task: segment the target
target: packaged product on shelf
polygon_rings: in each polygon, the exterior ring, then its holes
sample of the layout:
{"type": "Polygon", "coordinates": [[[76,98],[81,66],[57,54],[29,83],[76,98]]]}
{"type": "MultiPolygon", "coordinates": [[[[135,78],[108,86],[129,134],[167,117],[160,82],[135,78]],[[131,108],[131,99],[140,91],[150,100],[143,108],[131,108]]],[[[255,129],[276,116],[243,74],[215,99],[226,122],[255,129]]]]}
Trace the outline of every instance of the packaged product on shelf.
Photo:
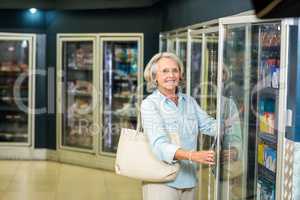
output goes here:
{"type": "Polygon", "coordinates": [[[264,165],[265,167],[273,172],[276,172],[276,151],[271,148],[267,146],[265,146],[264,151],[264,165]]]}
{"type": "Polygon", "coordinates": [[[20,63],[22,64],[19,64],[19,69],[20,67],[21,71],[27,71],[28,69],[28,65],[24,63],[20,63]]]}
{"type": "Polygon", "coordinates": [[[17,64],[15,63],[17,62],[12,62],[8,61],[6,62],[2,62],[1,65],[0,69],[1,71],[5,71],[10,72],[8,71],[17,72],[21,71],[21,70],[17,64]]]}
{"type": "Polygon", "coordinates": [[[262,165],[264,165],[264,144],[263,143],[259,143],[258,146],[258,163],[262,165]]]}
{"type": "Polygon", "coordinates": [[[275,200],[275,185],[267,181],[258,179],[257,186],[257,200],[275,200]]]}
{"type": "Polygon", "coordinates": [[[261,183],[258,179],[257,183],[257,187],[256,200],[262,200],[261,197],[261,183]]]}
{"type": "Polygon", "coordinates": [[[274,88],[279,88],[279,79],[280,71],[279,67],[275,66],[277,65],[272,65],[271,68],[272,86],[274,88]]]}
{"type": "Polygon", "coordinates": [[[86,66],[92,66],[93,62],[93,57],[92,46],[90,45],[81,45],[82,50],[83,48],[84,53],[83,60],[83,64],[86,66]]]}
{"type": "Polygon", "coordinates": [[[259,101],[259,128],[260,132],[271,134],[274,134],[275,132],[275,100],[267,98],[261,98],[259,101]]]}
{"type": "Polygon", "coordinates": [[[271,73],[269,71],[269,67],[267,61],[262,61],[262,63],[260,69],[260,79],[262,87],[265,88],[271,87],[271,81],[272,81],[271,77],[271,73]]]}
{"type": "Polygon", "coordinates": [[[274,128],[275,124],[275,117],[274,113],[268,112],[264,112],[264,114],[262,115],[260,115],[259,120],[259,127],[261,132],[270,134],[274,134],[275,126],[274,128]]]}
{"type": "Polygon", "coordinates": [[[79,68],[79,69],[84,67],[84,60],[83,62],[84,56],[84,52],[82,48],[77,48],[79,49],[76,49],[75,57],[76,67],[79,68]]]}
{"type": "Polygon", "coordinates": [[[84,115],[88,114],[92,112],[92,105],[90,101],[83,99],[76,99],[74,103],[68,108],[68,111],[70,115],[68,116],[74,116],[76,114],[80,115],[84,115]]]}
{"type": "Polygon", "coordinates": [[[76,80],[74,84],[74,82],[68,82],[68,91],[72,93],[85,94],[91,94],[92,92],[93,87],[91,82],[87,81],[80,80],[76,80]]]}
{"type": "Polygon", "coordinates": [[[115,46],[115,52],[116,70],[119,74],[124,75],[128,75],[130,74],[135,75],[137,72],[137,50],[136,48],[121,46],[115,46]]]}
{"type": "Polygon", "coordinates": [[[75,65],[74,69],[91,69],[93,63],[93,59],[92,46],[90,45],[81,45],[79,49],[78,47],[75,51],[75,52],[73,60],[71,59],[70,58],[69,67],[73,68],[74,64],[75,65]]]}

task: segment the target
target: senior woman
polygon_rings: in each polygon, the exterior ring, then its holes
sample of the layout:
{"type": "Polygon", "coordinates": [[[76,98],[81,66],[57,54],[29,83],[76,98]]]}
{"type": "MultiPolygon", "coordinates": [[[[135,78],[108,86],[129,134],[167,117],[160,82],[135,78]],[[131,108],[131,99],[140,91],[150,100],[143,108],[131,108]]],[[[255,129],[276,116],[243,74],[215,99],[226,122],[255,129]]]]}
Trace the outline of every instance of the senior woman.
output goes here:
{"type": "Polygon", "coordinates": [[[180,162],[180,170],[175,180],[167,183],[143,183],[143,200],[195,200],[195,189],[197,185],[197,163],[212,165],[214,164],[214,153],[211,151],[196,151],[198,132],[213,136],[216,134],[216,120],[210,117],[207,113],[202,110],[193,98],[180,92],[179,86],[183,76],[183,64],[176,55],[172,53],[165,52],[154,55],[147,65],[144,74],[147,83],[148,89],[152,89],[153,93],[143,100],[141,107],[141,113],[143,128],[148,137],[153,152],[158,159],[168,163],[180,162]]]}

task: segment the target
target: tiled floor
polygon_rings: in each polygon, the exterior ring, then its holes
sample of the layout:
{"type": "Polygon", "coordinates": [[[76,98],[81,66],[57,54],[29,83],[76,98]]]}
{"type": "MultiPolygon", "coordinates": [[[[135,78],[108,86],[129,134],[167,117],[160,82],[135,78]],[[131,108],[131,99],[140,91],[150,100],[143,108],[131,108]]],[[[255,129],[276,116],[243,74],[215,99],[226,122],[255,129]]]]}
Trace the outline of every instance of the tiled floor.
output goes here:
{"type": "Polygon", "coordinates": [[[82,200],[86,199],[91,200],[142,200],[141,187],[141,182],[123,177],[117,176],[112,172],[98,170],[53,162],[39,161],[0,161],[0,200],[82,200]]]}

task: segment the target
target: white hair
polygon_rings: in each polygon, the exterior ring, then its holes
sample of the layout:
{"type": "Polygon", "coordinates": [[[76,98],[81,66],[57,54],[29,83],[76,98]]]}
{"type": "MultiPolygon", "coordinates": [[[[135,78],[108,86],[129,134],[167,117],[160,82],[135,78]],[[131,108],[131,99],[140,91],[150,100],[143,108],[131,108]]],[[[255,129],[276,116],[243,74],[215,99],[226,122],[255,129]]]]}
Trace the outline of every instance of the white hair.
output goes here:
{"type": "Polygon", "coordinates": [[[160,52],[162,53],[158,53],[153,56],[148,63],[145,68],[144,75],[144,77],[147,83],[147,89],[150,93],[151,92],[157,88],[156,78],[157,70],[157,65],[158,61],[162,58],[167,58],[171,59],[177,63],[180,73],[180,79],[182,79],[184,74],[184,67],[180,59],[175,54],[168,52],[160,52]]]}

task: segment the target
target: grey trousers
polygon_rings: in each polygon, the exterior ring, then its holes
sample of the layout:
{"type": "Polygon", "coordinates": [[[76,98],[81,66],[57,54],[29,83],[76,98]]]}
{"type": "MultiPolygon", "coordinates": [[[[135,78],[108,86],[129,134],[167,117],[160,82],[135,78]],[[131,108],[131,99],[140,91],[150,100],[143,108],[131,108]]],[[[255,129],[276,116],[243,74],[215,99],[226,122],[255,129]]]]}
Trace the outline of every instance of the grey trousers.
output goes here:
{"type": "Polygon", "coordinates": [[[143,185],[143,200],[195,200],[195,188],[179,189],[174,188],[170,187],[165,184],[156,184],[148,183],[143,185]]]}

